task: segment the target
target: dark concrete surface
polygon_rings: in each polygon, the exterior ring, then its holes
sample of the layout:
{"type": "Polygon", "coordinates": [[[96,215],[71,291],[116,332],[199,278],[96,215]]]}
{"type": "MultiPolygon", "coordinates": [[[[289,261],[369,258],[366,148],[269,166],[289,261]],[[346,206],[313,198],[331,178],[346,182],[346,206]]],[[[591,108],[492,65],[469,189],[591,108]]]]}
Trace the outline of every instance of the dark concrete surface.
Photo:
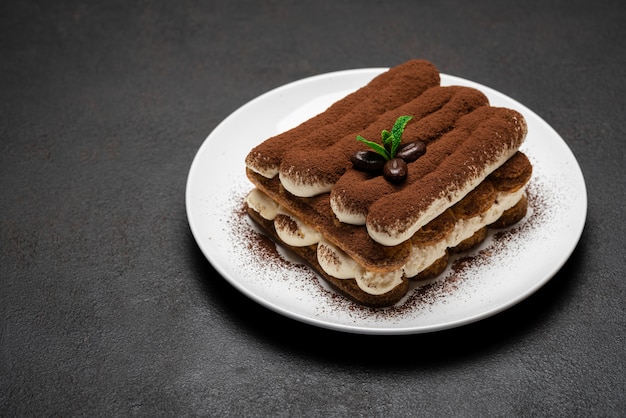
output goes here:
{"type": "Polygon", "coordinates": [[[159,1],[6,1],[0,2],[0,416],[623,416],[626,406],[625,222],[626,8],[622,1],[551,1],[533,2],[473,1],[159,1]],[[390,337],[352,335],[311,327],[271,312],[243,296],[216,273],[198,249],[187,224],[184,194],[187,175],[193,156],[212,129],[236,108],[267,90],[304,77],[336,70],[396,65],[411,58],[430,59],[441,71],[491,86],[533,109],[561,134],[579,161],[588,186],[588,218],[580,243],[561,271],[541,290],[507,312],[469,326],[432,334],[390,337]]]}

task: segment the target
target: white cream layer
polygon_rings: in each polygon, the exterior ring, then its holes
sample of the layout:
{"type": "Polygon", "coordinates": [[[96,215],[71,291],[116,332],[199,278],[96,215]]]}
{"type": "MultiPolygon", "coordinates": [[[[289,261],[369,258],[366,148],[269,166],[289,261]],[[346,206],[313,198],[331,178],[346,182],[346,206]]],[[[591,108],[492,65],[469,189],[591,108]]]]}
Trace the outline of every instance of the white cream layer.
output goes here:
{"type": "Polygon", "coordinates": [[[259,167],[256,166],[252,164],[247,164],[247,167],[254,172],[266,178],[270,179],[275,177],[279,172],[279,166],[259,167]]]}
{"type": "Polygon", "coordinates": [[[332,191],[334,183],[325,183],[321,182],[311,183],[310,179],[301,177],[297,172],[285,171],[281,170],[279,173],[279,178],[282,185],[285,189],[294,195],[300,197],[311,197],[332,191]]]}
{"type": "Polygon", "coordinates": [[[445,238],[436,243],[423,246],[413,244],[408,262],[398,270],[386,273],[377,273],[369,271],[362,267],[343,251],[323,238],[322,234],[299,219],[261,191],[255,188],[246,196],[246,201],[250,208],[258,212],[264,219],[273,220],[277,234],[286,244],[297,247],[317,244],[317,252],[318,262],[323,270],[329,275],[341,279],[349,279],[354,278],[361,289],[369,294],[376,295],[384,294],[400,284],[403,276],[414,277],[445,255],[447,248],[452,248],[474,235],[480,229],[496,221],[504,212],[517,204],[524,195],[525,187],[513,193],[499,192],[493,205],[485,213],[466,219],[459,219],[453,229],[445,238]],[[275,222],[278,215],[290,217],[294,223],[287,227],[285,222],[275,222]],[[293,225],[299,227],[294,231],[293,225]]]}

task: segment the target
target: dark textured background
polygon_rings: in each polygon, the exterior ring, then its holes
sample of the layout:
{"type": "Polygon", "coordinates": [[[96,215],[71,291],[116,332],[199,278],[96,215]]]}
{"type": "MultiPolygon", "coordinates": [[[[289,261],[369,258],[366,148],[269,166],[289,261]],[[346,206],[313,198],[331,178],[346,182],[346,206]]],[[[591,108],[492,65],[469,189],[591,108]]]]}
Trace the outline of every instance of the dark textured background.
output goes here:
{"type": "Polygon", "coordinates": [[[172,416],[189,415],[286,416],[501,415],[620,416],[626,408],[625,229],[623,207],[626,196],[624,142],[626,135],[626,8],[621,0],[516,2],[492,1],[110,1],[4,1],[0,3],[0,415],[172,416]],[[429,58],[443,72],[483,83],[512,97],[534,110],[558,131],[576,155],[588,185],[588,220],[580,243],[563,269],[537,294],[500,315],[466,327],[427,335],[380,337],[343,334],[298,323],[267,310],[244,297],[215,272],[197,248],[186,221],[184,195],[186,176],[196,151],[213,128],[236,108],[263,92],[296,79],[335,70],[396,65],[411,58],[429,58]]]}

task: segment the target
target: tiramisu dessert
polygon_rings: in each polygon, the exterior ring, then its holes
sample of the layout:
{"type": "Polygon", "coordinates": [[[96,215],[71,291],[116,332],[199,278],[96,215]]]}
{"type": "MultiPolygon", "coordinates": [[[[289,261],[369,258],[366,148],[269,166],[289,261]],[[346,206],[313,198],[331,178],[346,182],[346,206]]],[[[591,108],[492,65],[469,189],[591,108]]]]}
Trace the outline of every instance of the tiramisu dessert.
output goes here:
{"type": "Polygon", "coordinates": [[[410,280],[421,280],[441,274],[446,268],[451,253],[470,249],[485,240],[487,227],[500,228],[514,224],[526,215],[525,187],[531,177],[532,167],[528,159],[519,149],[528,131],[522,115],[514,110],[490,106],[487,97],[476,89],[459,86],[441,86],[438,70],[428,61],[412,60],[382,73],[366,85],[330,106],[327,110],[296,127],[266,140],[250,151],[246,158],[247,176],[256,187],[246,197],[248,214],[270,236],[305,259],[320,275],[345,295],[366,306],[379,307],[394,305],[408,292],[410,280]]]}

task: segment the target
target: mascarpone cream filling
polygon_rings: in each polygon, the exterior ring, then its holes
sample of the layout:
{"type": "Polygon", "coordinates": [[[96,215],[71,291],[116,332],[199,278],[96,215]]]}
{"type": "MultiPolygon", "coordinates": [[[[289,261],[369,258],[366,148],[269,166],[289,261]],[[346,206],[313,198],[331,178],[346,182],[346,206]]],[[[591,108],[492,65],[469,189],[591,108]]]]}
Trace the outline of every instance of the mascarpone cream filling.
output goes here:
{"type": "Polygon", "coordinates": [[[317,254],[318,262],[325,273],[339,279],[349,279],[354,278],[361,289],[369,294],[378,295],[386,293],[401,283],[403,276],[414,277],[445,255],[447,248],[453,248],[482,228],[496,221],[504,212],[517,204],[525,193],[525,186],[512,193],[500,192],[496,195],[496,200],[488,210],[481,214],[470,218],[457,220],[453,230],[443,239],[436,243],[425,245],[412,245],[408,262],[401,268],[391,272],[379,273],[368,271],[357,263],[341,249],[325,240],[321,233],[300,220],[258,189],[254,189],[246,196],[246,201],[250,208],[258,212],[264,219],[273,220],[277,235],[288,245],[295,246],[307,246],[317,244],[317,254]],[[279,220],[284,217],[289,217],[289,221],[279,220]]]}
{"type": "Polygon", "coordinates": [[[282,185],[285,189],[294,195],[300,197],[311,197],[332,191],[333,183],[315,182],[311,182],[309,177],[303,178],[297,173],[292,173],[288,171],[281,171],[279,173],[279,178],[282,185]]]}
{"type": "Polygon", "coordinates": [[[270,179],[275,177],[279,172],[279,165],[270,166],[266,167],[259,167],[255,165],[251,164],[247,164],[247,167],[254,172],[266,178],[270,179]]]}
{"type": "Polygon", "coordinates": [[[303,222],[296,216],[280,205],[260,190],[255,188],[248,193],[246,200],[248,205],[265,219],[270,220],[274,220],[274,224],[278,237],[288,245],[299,247],[317,244],[322,239],[322,235],[316,230],[303,222]]]}

